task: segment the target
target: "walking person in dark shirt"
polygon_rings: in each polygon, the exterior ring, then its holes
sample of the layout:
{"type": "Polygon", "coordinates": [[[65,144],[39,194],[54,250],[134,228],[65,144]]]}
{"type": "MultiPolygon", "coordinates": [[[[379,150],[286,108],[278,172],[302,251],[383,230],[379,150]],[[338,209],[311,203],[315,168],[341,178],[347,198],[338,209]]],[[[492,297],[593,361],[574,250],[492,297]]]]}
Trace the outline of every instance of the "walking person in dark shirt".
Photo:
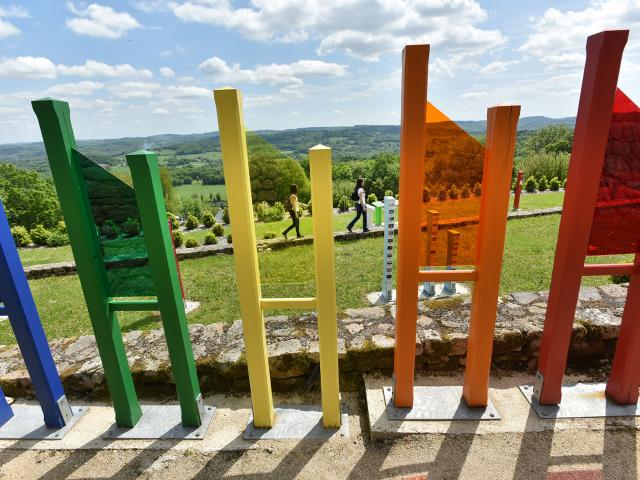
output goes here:
{"type": "Polygon", "coordinates": [[[361,216],[363,217],[363,232],[368,232],[369,230],[367,226],[366,203],[366,193],[364,189],[364,178],[360,177],[357,181],[355,189],[351,196],[351,199],[356,202],[356,215],[354,219],[348,224],[347,229],[351,233],[353,227],[361,216]]]}

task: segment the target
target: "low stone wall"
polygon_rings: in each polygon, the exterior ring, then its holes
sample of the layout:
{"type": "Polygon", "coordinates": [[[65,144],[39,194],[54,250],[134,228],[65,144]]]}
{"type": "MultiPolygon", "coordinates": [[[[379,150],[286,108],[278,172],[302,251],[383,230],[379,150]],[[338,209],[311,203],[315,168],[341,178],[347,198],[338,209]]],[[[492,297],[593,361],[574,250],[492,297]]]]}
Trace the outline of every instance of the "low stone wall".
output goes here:
{"type": "MultiPolygon", "coordinates": [[[[56,276],[73,275],[77,273],[74,261],[31,266],[23,268],[28,278],[35,279],[56,276]]],[[[221,239],[220,243],[215,245],[205,245],[193,248],[176,248],[176,253],[179,260],[198,258],[223,254],[233,254],[233,246],[227,243],[225,239],[221,239]]],[[[267,249],[277,250],[295,246],[313,244],[313,238],[309,236],[298,239],[294,238],[287,240],[280,238],[269,240],[258,240],[257,245],[259,251],[267,249]]],[[[335,241],[349,241],[365,238],[382,237],[384,233],[384,228],[371,226],[369,232],[356,231],[352,232],[334,232],[335,241]]],[[[550,208],[527,211],[509,212],[508,220],[537,217],[561,213],[562,207],[554,207],[550,208]]],[[[442,224],[440,228],[450,228],[464,226],[475,222],[467,220],[462,222],[442,224]]]]}
{"type": "MultiPolygon", "coordinates": [[[[346,310],[338,320],[341,390],[350,391],[359,388],[363,373],[391,374],[393,366],[394,330],[394,306],[377,306],[369,308],[346,310]]],[[[582,288],[580,295],[569,357],[569,367],[581,372],[606,367],[612,359],[627,290],[626,285],[608,285],[601,287],[582,288]]],[[[418,372],[460,373],[464,368],[471,301],[467,296],[420,303],[416,342],[416,368],[418,372]]],[[[299,317],[270,317],[265,320],[268,338],[269,362],[274,391],[309,390],[317,384],[319,355],[316,318],[311,315],[299,317]]],[[[493,367],[497,370],[526,371],[532,372],[536,367],[547,298],[547,292],[523,292],[510,295],[500,300],[494,343],[493,367]]],[[[190,325],[190,331],[201,385],[204,393],[248,391],[248,381],[241,320],[228,324],[190,325]]],[[[106,397],[105,379],[93,336],[84,337],[51,341],[52,351],[67,393],[70,397],[87,396],[106,397]]],[[[137,390],[140,396],[175,395],[165,341],[162,329],[146,332],[131,332],[123,335],[137,390]]],[[[0,346],[0,384],[8,396],[30,395],[30,382],[17,346],[0,346]]]]}

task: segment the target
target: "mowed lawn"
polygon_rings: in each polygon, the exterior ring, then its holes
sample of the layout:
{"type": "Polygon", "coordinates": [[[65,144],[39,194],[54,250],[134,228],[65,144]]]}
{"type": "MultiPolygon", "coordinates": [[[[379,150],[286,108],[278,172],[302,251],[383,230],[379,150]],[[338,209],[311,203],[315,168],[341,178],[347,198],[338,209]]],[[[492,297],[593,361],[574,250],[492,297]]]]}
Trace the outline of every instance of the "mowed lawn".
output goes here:
{"type": "MultiPolygon", "coordinates": [[[[501,294],[517,291],[545,290],[549,287],[560,215],[552,215],[523,220],[516,220],[508,222],[501,286],[501,294]]],[[[201,302],[201,307],[187,317],[190,323],[230,322],[240,317],[234,261],[231,255],[218,256],[182,261],[181,268],[188,298],[201,302]]],[[[383,238],[370,238],[362,240],[336,243],[337,302],[339,310],[367,305],[366,293],[379,290],[382,272],[383,238]]],[[[49,339],[91,334],[91,328],[77,275],[34,280],[30,282],[49,339]]],[[[314,294],[313,261],[312,245],[260,252],[259,257],[264,296],[310,296],[314,294]]],[[[159,317],[143,313],[119,313],[123,330],[152,329],[161,327],[159,317]]],[[[0,344],[15,343],[8,322],[1,322],[0,327],[0,344]]],[[[589,262],[618,262],[631,261],[631,256],[591,257],[589,262]]],[[[609,277],[585,277],[584,285],[596,285],[610,283],[609,277]]],[[[282,312],[271,311],[266,314],[277,314],[282,312]]]]}
{"type": "MultiPolygon", "coordinates": [[[[69,246],[53,248],[32,248],[20,249],[20,255],[24,266],[30,266],[49,263],[53,263],[74,260],[69,246]]],[[[531,210],[562,205],[564,192],[549,192],[542,194],[522,194],[520,208],[524,210],[531,210]]],[[[281,237],[281,232],[292,223],[287,213],[282,221],[268,223],[256,222],[255,227],[257,239],[263,239],[266,233],[273,233],[277,238],[281,237]]],[[[334,216],[334,231],[345,231],[347,225],[354,216],[354,211],[346,214],[338,214],[334,216]]],[[[308,216],[301,217],[300,226],[301,234],[305,236],[312,236],[312,218],[308,216]]],[[[185,239],[191,237],[196,239],[201,245],[204,241],[205,236],[209,233],[208,229],[199,229],[191,231],[185,231],[185,239]]],[[[354,228],[357,232],[363,227],[360,219],[358,223],[354,228]]],[[[225,236],[232,232],[231,226],[225,226],[225,236]]],[[[513,194],[509,204],[513,205],[513,194]]],[[[295,236],[295,232],[291,232],[289,236],[295,236]]]]}
{"type": "Polygon", "coordinates": [[[174,193],[185,199],[192,198],[195,194],[198,198],[202,195],[206,201],[208,199],[210,194],[215,196],[218,192],[220,194],[222,199],[226,201],[226,189],[224,185],[204,185],[199,182],[194,182],[191,184],[174,187],[174,193]]]}

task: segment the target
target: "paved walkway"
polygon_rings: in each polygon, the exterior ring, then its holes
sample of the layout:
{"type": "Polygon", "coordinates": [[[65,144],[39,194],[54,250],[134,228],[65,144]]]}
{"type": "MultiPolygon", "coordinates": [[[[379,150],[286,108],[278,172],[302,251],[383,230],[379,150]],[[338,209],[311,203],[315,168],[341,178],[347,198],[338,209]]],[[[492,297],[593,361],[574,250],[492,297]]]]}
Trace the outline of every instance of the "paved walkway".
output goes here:
{"type": "MultiPolygon", "coordinates": [[[[467,422],[450,423],[443,433],[404,436],[393,441],[370,441],[367,411],[361,397],[353,393],[344,397],[349,410],[350,437],[346,438],[335,437],[329,440],[275,441],[265,440],[246,442],[241,436],[248,417],[250,399],[218,396],[211,399],[219,408],[212,425],[203,441],[113,441],[101,439],[101,435],[114,419],[109,407],[93,405],[91,410],[63,440],[38,443],[28,442],[4,442],[0,451],[0,479],[114,479],[149,478],[186,480],[218,478],[233,479],[421,479],[459,479],[586,480],[596,479],[629,480],[638,478],[638,450],[637,436],[640,423],[635,419],[548,421],[541,429],[534,413],[514,421],[513,412],[501,410],[505,423],[500,428],[475,428],[467,422]]],[[[528,376],[494,379],[492,396],[501,396],[515,385],[531,380],[528,376]]],[[[318,402],[317,395],[303,399],[290,397],[279,401],[318,402]]]]}

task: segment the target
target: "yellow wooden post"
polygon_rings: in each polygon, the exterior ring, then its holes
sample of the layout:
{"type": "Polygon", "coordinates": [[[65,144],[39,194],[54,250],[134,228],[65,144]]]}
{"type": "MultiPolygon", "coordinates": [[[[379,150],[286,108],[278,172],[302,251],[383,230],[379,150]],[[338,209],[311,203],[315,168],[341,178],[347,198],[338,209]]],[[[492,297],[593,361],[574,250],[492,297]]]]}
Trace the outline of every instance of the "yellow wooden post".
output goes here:
{"type": "Polygon", "coordinates": [[[339,428],[341,424],[341,412],[339,386],[336,295],[334,249],[331,149],[322,145],[317,145],[309,150],[311,186],[311,194],[313,201],[313,222],[316,283],[316,293],[319,337],[322,408],[323,412],[323,426],[327,428],[339,428]]]}
{"type": "Polygon", "coordinates": [[[249,172],[249,167],[243,118],[241,107],[242,96],[238,90],[229,88],[214,90],[218,120],[225,181],[230,220],[233,227],[233,242],[236,276],[237,280],[252,401],[254,425],[258,427],[272,427],[275,419],[269,370],[265,330],[261,305],[261,286],[258,265],[249,172]]]}

